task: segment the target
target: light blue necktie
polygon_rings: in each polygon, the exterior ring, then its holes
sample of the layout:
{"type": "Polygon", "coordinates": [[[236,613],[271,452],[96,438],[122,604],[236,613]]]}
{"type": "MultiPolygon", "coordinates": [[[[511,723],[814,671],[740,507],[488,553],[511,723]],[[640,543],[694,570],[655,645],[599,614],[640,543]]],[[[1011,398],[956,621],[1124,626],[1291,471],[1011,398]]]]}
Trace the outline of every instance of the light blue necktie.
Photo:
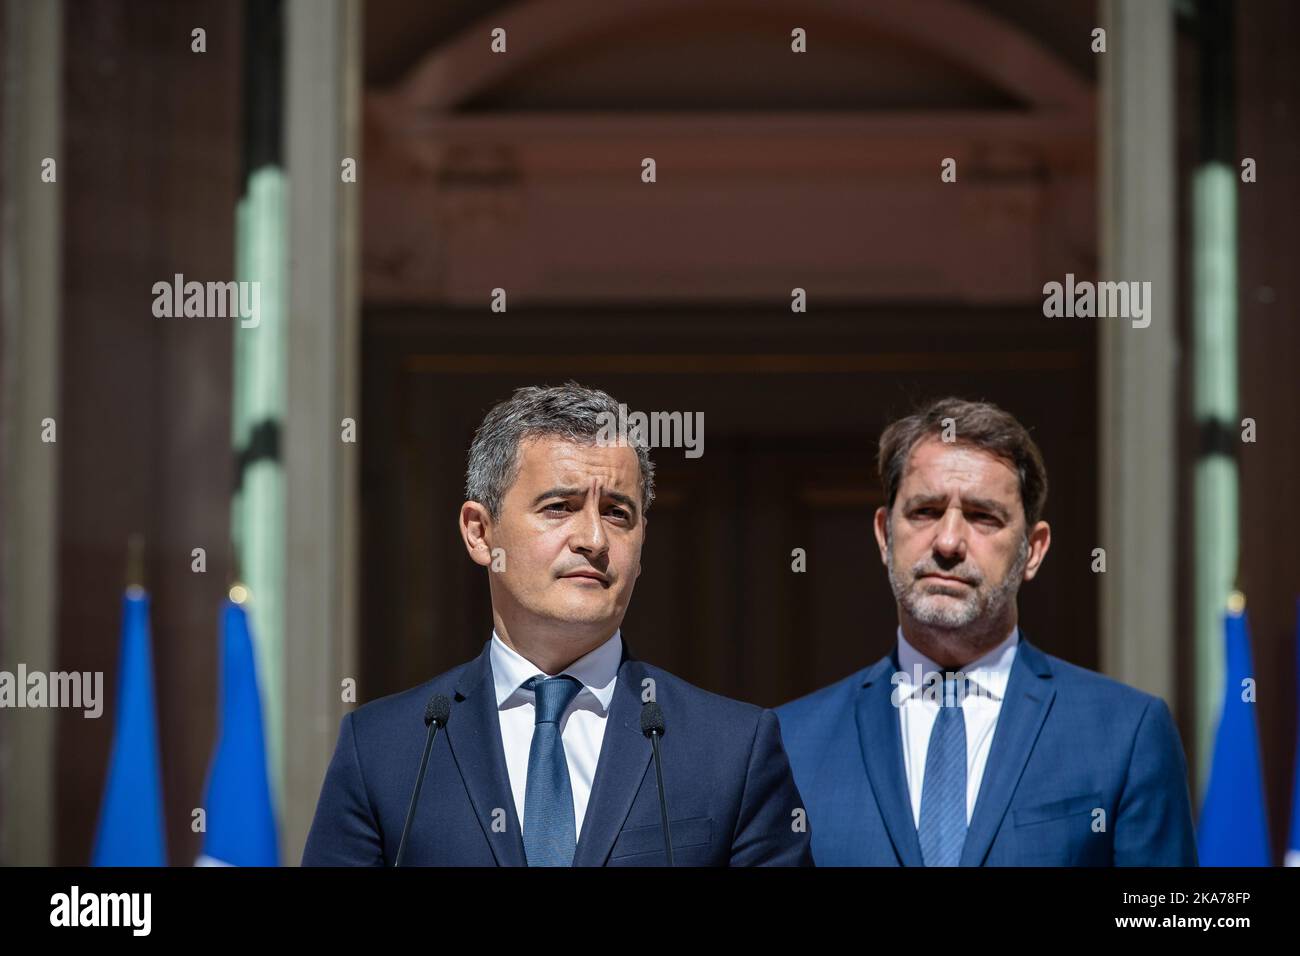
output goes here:
{"type": "Polygon", "coordinates": [[[576,827],[571,784],[558,721],[583,685],[577,679],[564,675],[553,678],[533,677],[523,685],[535,692],[535,726],[530,747],[525,798],[523,837],[526,859],[529,866],[571,866],[576,848],[576,827]]]}
{"type": "Polygon", "coordinates": [[[945,680],[942,699],[929,741],[923,784],[918,834],[925,866],[958,866],[967,831],[966,812],[967,777],[965,724],[956,680],[945,680]]]}

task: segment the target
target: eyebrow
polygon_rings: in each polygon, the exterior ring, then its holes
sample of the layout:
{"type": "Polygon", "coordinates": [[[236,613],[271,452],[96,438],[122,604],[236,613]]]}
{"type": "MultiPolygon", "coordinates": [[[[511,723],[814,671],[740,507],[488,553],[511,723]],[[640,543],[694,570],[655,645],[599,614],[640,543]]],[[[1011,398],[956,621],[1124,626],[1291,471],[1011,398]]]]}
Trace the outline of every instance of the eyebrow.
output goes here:
{"type": "MultiPolygon", "coordinates": [[[[991,499],[981,498],[962,498],[962,507],[990,512],[1004,521],[1009,521],[1009,511],[1000,503],[991,499]]],[[[947,496],[942,494],[923,495],[914,495],[906,500],[903,507],[905,511],[921,505],[942,502],[947,500],[947,496]]]]}
{"type": "MultiPolygon", "coordinates": [[[[556,487],[543,492],[534,498],[531,506],[536,506],[546,499],[555,498],[566,498],[581,497],[585,495],[587,489],[578,487],[556,487]]],[[[638,514],[635,500],[625,494],[607,489],[602,495],[629,508],[634,515],[638,514]]]]}

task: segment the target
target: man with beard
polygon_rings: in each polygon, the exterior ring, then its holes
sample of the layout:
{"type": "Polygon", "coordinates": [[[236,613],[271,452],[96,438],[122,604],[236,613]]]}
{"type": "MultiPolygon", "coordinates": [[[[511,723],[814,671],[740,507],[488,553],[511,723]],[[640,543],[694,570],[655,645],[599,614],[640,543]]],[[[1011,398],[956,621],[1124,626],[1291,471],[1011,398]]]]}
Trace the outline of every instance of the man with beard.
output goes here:
{"type": "Polygon", "coordinates": [[[1184,755],[1169,709],[1162,700],[1044,653],[1032,645],[1018,626],[1016,594],[1040,570],[1051,541],[1050,526],[1042,519],[1048,480],[1040,452],[1021,423],[994,404],[944,398],[890,425],[881,436],[878,463],[886,503],[874,513],[874,531],[896,600],[899,628],[892,654],[840,682],[778,708],[783,738],[808,813],[816,864],[893,866],[1196,865],[1184,755]]]}

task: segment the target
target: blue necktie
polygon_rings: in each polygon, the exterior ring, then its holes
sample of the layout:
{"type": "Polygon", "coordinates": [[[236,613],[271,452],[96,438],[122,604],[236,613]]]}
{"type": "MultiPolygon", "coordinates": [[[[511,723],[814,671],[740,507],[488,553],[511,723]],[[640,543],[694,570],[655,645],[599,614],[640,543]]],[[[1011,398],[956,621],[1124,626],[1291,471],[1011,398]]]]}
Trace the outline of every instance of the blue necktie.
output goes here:
{"type": "Polygon", "coordinates": [[[918,832],[923,859],[926,866],[956,866],[959,862],[967,831],[966,812],[967,777],[965,723],[956,680],[945,680],[944,693],[929,741],[923,784],[918,832]]]}
{"type": "Polygon", "coordinates": [[[575,678],[564,675],[552,678],[533,677],[524,686],[535,691],[535,727],[530,747],[525,798],[523,837],[526,859],[529,866],[571,866],[576,847],[576,827],[571,784],[559,726],[561,716],[583,686],[575,678]]]}

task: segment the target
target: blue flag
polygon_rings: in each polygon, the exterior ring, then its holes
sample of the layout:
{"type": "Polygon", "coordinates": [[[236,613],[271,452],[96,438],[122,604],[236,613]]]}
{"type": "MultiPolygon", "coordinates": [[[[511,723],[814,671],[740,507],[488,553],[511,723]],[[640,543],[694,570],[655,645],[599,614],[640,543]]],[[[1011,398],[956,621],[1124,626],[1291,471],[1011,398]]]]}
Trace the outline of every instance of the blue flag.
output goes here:
{"type": "Polygon", "coordinates": [[[164,819],[149,621],[149,597],[142,588],[132,587],[125,594],[113,743],[92,858],[93,866],[166,866],[164,819]]]}
{"type": "Polygon", "coordinates": [[[1226,680],[1222,708],[1216,734],[1209,780],[1201,812],[1197,836],[1199,861],[1202,866],[1271,866],[1261,760],[1253,690],[1254,676],[1248,629],[1244,611],[1230,611],[1225,615],[1226,659],[1226,680]]]}
{"type": "Polygon", "coordinates": [[[242,605],[226,600],[222,614],[221,697],[217,745],[209,772],[205,802],[206,830],[200,864],[248,866],[279,866],[278,843],[268,773],[261,704],[252,642],[247,615],[242,605]]]}
{"type": "MultiPolygon", "coordinates": [[[[1300,714],[1298,714],[1296,751],[1294,764],[1293,799],[1288,846],[1285,860],[1286,866],[1300,866],[1300,714]]],[[[1297,697],[1300,698],[1300,600],[1297,600],[1296,638],[1297,646],[1297,678],[1296,685],[1297,697]]]]}

